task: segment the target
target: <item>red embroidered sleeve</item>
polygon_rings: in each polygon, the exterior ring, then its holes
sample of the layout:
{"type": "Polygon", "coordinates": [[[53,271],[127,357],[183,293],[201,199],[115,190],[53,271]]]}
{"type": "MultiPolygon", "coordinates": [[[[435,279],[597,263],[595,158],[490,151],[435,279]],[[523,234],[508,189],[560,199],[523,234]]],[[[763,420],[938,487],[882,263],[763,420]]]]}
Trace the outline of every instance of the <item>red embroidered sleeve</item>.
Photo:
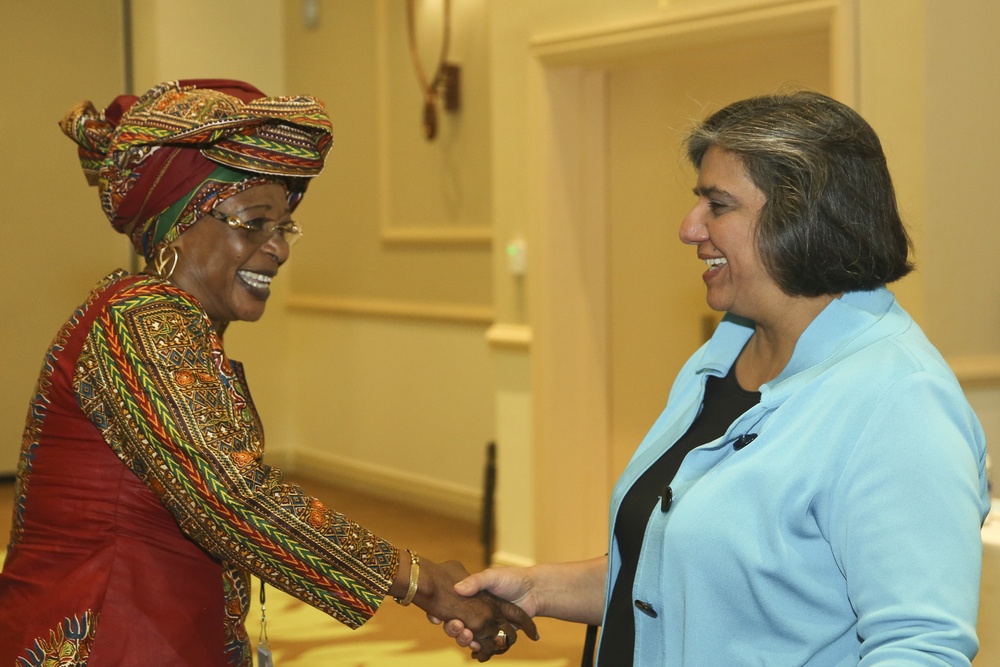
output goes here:
{"type": "Polygon", "coordinates": [[[140,281],[119,296],[94,323],[77,364],[74,386],[82,408],[120,458],[154,492],[175,517],[182,530],[222,562],[234,564],[355,628],[374,614],[390,586],[400,557],[395,547],[305,493],[297,486],[283,483],[280,471],[262,463],[262,430],[247,389],[226,356],[205,314],[185,293],[159,280],[140,281]]]}

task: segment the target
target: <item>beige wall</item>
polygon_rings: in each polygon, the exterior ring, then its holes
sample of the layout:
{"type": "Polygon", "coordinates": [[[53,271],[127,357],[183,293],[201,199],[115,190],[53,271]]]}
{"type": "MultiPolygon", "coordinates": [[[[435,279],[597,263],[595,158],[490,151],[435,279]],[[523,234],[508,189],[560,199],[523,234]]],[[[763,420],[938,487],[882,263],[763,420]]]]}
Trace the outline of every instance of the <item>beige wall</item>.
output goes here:
{"type": "Polygon", "coordinates": [[[285,94],[284,19],[283,3],[278,0],[212,0],[205,2],[194,0],[131,0],[133,23],[134,85],[139,92],[144,91],[162,81],[192,78],[225,78],[249,81],[268,94],[285,94]]]}
{"type": "MultiPolygon", "coordinates": [[[[462,112],[452,115],[441,112],[439,135],[432,143],[423,138],[420,122],[423,102],[406,41],[405,3],[385,0],[349,0],[342,2],[321,2],[318,26],[306,29],[295,11],[288,12],[287,35],[290,88],[312,91],[326,101],[334,122],[335,143],[325,174],[317,180],[309,198],[310,210],[318,212],[309,234],[310,245],[297,256],[295,293],[330,298],[337,304],[405,310],[407,306],[451,306],[484,324],[491,319],[492,296],[490,281],[491,205],[488,88],[484,0],[454,3],[450,58],[462,66],[462,112]]],[[[417,2],[421,60],[427,72],[433,69],[440,44],[441,2],[417,2]]]]}
{"type": "Polygon", "coordinates": [[[928,226],[926,246],[935,250],[926,256],[928,276],[927,295],[930,334],[946,355],[997,355],[1000,350],[1000,271],[992,260],[1000,246],[1000,214],[979,205],[981,195],[995,191],[998,171],[995,156],[1000,148],[1000,125],[996,122],[1000,105],[1000,85],[995,74],[999,59],[995,30],[1000,24],[1000,4],[932,1],[927,3],[928,42],[925,55],[927,91],[924,114],[928,170],[924,185],[928,226]]]}
{"type": "MultiPolygon", "coordinates": [[[[318,25],[307,28],[299,18],[297,2],[286,5],[286,35],[289,87],[317,95],[326,101],[334,124],[335,141],[325,172],[312,186],[301,213],[308,237],[297,247],[288,314],[293,330],[292,367],[295,380],[288,412],[295,415],[296,432],[288,450],[293,462],[341,482],[428,505],[468,518],[477,517],[487,442],[495,437],[493,369],[484,335],[494,316],[491,282],[492,203],[485,1],[454,2],[449,58],[462,66],[462,111],[455,115],[439,114],[439,137],[428,143],[421,132],[422,99],[407,46],[404,3],[381,0],[321,1],[318,25]]],[[[425,70],[432,71],[441,45],[441,2],[417,2],[418,45],[425,70]]]]}
{"type": "Polygon", "coordinates": [[[0,106],[0,184],[5,212],[0,237],[6,259],[0,263],[0,302],[4,315],[0,327],[0,473],[11,473],[15,467],[28,403],[47,347],[59,327],[95,282],[116,267],[128,267],[128,250],[100,212],[96,190],[88,187],[81,171],[74,144],[60,132],[57,123],[74,103],[88,98],[105,105],[122,89],[123,54],[120,32],[119,0],[98,0],[86,3],[67,3],[56,0],[0,3],[0,78],[4,87],[4,99],[0,106]]]}

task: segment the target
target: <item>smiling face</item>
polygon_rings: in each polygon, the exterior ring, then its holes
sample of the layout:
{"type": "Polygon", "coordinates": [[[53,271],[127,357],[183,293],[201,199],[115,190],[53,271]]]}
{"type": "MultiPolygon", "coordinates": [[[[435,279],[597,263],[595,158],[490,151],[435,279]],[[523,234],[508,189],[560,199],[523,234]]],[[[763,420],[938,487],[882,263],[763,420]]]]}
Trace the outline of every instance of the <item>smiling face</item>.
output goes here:
{"type": "Polygon", "coordinates": [[[758,321],[788,298],[766,270],[760,256],[756,238],[756,225],[766,197],[749,178],[738,155],[711,146],[703,157],[695,190],[698,201],[682,222],[679,236],[684,243],[697,246],[698,256],[709,265],[703,276],[707,289],[707,304],[714,310],[729,312],[758,321]]]}
{"type": "MultiPolygon", "coordinates": [[[[176,269],[169,280],[196,298],[204,308],[216,329],[222,331],[231,320],[255,321],[262,316],[270,291],[270,283],[289,256],[289,247],[279,234],[274,234],[261,243],[253,243],[247,230],[229,226],[215,217],[205,216],[197,221],[172,244],[180,253],[176,269]]],[[[274,182],[249,188],[222,201],[216,210],[228,216],[236,216],[242,222],[257,226],[267,221],[286,222],[291,220],[285,187],[274,182]]]]}

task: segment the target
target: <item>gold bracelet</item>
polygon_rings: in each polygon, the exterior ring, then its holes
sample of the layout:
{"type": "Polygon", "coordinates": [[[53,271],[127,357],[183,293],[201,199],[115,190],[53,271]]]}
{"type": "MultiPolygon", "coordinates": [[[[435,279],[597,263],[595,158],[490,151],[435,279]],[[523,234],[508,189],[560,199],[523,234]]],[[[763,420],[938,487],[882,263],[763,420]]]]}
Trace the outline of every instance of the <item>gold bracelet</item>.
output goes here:
{"type": "Polygon", "coordinates": [[[403,606],[409,605],[413,600],[418,589],[419,573],[419,557],[416,552],[410,550],[411,562],[411,566],[409,584],[405,598],[394,598],[396,602],[403,606]]]}

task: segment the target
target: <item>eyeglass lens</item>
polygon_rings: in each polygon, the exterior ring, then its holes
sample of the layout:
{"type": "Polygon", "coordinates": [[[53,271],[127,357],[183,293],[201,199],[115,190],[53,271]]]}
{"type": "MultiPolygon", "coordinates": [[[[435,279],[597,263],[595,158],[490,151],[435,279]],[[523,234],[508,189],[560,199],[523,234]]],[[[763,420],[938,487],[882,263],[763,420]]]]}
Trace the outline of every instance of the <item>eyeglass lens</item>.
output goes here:
{"type": "Polygon", "coordinates": [[[249,225],[243,227],[247,229],[248,238],[251,242],[257,244],[263,244],[273,235],[279,235],[289,246],[293,246],[300,238],[302,234],[301,230],[296,223],[289,221],[280,224],[275,221],[268,221],[260,228],[249,228],[249,225]]]}
{"type": "Polygon", "coordinates": [[[266,220],[261,225],[245,223],[235,216],[229,216],[217,210],[212,210],[210,215],[227,224],[230,228],[246,230],[247,238],[253,243],[261,245],[267,242],[274,234],[278,234],[289,246],[293,246],[301,237],[303,232],[296,222],[290,220],[280,223],[274,220],[266,220]]]}

